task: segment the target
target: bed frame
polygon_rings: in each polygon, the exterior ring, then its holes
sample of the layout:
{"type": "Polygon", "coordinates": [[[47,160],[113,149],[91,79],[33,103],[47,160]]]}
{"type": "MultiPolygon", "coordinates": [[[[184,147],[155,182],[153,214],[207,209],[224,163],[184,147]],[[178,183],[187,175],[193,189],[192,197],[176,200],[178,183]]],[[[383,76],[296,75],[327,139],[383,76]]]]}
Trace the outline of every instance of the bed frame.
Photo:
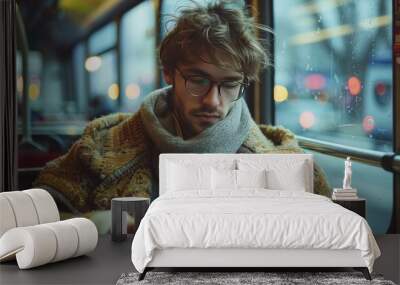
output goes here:
{"type": "Polygon", "coordinates": [[[238,271],[245,271],[250,268],[326,268],[349,267],[362,272],[367,281],[372,279],[359,250],[337,250],[315,249],[240,249],[234,248],[220,249],[216,249],[170,248],[172,249],[156,250],[154,253],[153,259],[139,276],[139,280],[143,280],[147,272],[156,268],[232,268],[238,269],[238,271]]]}
{"type": "MultiPolygon", "coordinates": [[[[168,248],[170,249],[155,250],[153,258],[149,263],[143,272],[139,276],[139,280],[143,280],[147,272],[156,268],[232,268],[241,271],[252,268],[338,268],[349,267],[362,272],[364,276],[367,280],[371,280],[370,274],[365,262],[362,258],[360,250],[300,249],[279,249],[229,248],[210,248],[206,249],[190,248],[168,248]]],[[[209,161],[221,159],[254,158],[263,154],[162,154],[160,156],[160,195],[167,191],[164,187],[166,179],[166,166],[167,160],[182,159],[194,160],[205,159],[209,161]]],[[[290,154],[294,159],[307,160],[310,166],[309,188],[305,190],[313,193],[312,154],[290,154]]],[[[283,154],[272,154],[268,156],[275,157],[280,156],[283,154]]]]}

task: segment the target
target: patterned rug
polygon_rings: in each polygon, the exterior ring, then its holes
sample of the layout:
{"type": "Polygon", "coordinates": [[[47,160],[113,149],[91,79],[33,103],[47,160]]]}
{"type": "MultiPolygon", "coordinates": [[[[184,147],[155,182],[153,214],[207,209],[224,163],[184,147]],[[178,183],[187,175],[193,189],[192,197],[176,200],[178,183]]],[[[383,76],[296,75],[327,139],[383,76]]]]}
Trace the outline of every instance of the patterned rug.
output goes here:
{"type": "Polygon", "coordinates": [[[262,284],[281,285],[304,284],[327,284],[331,285],[362,284],[380,284],[395,285],[393,281],[384,280],[382,276],[372,274],[373,281],[366,280],[361,272],[157,272],[151,271],[146,274],[145,280],[138,281],[139,273],[132,273],[122,274],[116,284],[118,285],[151,284],[163,285],[164,284],[180,285],[193,284],[211,284],[215,285],[220,284],[226,285],[262,284]]]}

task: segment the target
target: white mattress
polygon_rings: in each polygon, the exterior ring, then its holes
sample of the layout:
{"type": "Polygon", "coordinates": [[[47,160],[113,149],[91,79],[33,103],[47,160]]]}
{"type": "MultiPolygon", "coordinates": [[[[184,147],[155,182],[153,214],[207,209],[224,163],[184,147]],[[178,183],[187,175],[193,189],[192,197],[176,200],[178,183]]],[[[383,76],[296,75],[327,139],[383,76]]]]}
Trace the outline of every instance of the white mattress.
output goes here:
{"type": "Polygon", "coordinates": [[[282,249],[334,249],[359,250],[367,267],[372,271],[374,260],[381,254],[366,220],[360,216],[334,203],[328,198],[310,193],[294,191],[283,191],[259,189],[248,189],[234,192],[225,191],[208,195],[203,192],[195,191],[173,192],[160,196],[151,205],[140,225],[132,243],[132,261],[137,271],[142,272],[153,258],[155,249],[184,248],[227,248],[282,249]]]}

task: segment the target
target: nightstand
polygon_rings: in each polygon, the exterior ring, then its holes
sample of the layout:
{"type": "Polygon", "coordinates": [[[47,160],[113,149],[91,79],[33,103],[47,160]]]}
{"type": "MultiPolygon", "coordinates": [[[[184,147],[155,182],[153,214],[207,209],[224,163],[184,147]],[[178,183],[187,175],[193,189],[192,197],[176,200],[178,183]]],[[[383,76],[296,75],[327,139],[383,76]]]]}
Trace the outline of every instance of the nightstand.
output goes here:
{"type": "Polygon", "coordinates": [[[113,198],[111,202],[112,221],[111,234],[113,241],[122,241],[126,240],[129,234],[134,235],[139,225],[141,220],[144,216],[149,206],[150,202],[150,198],[134,197],[120,197],[118,198],[113,198]],[[133,232],[128,233],[128,214],[134,219],[134,228],[133,232]]]}
{"type": "Polygon", "coordinates": [[[334,200],[332,199],[333,202],[338,204],[345,208],[350,210],[356,213],[364,218],[366,218],[366,199],[362,198],[356,198],[358,199],[350,200],[334,200]]]}

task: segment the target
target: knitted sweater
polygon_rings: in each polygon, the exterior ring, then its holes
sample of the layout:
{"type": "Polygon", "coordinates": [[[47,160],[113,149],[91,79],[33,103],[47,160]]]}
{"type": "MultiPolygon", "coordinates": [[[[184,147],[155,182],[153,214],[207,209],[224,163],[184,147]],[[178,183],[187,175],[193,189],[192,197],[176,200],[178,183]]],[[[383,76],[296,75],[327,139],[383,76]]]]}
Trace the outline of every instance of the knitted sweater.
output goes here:
{"type": "MultiPolygon", "coordinates": [[[[99,118],[89,123],[80,139],[74,143],[66,154],[48,163],[39,175],[34,186],[53,189],[61,194],[77,209],[82,212],[98,209],[109,209],[112,197],[131,196],[150,197],[152,186],[158,185],[158,168],[156,164],[159,153],[154,146],[146,133],[139,113],[131,114],[118,113],[99,118]]],[[[241,148],[240,152],[259,153],[303,153],[304,151],[299,147],[294,135],[285,128],[266,125],[255,125],[250,131],[248,136],[241,148]]],[[[330,197],[330,189],[327,183],[326,178],[321,168],[314,162],[314,193],[330,197]]]]}

